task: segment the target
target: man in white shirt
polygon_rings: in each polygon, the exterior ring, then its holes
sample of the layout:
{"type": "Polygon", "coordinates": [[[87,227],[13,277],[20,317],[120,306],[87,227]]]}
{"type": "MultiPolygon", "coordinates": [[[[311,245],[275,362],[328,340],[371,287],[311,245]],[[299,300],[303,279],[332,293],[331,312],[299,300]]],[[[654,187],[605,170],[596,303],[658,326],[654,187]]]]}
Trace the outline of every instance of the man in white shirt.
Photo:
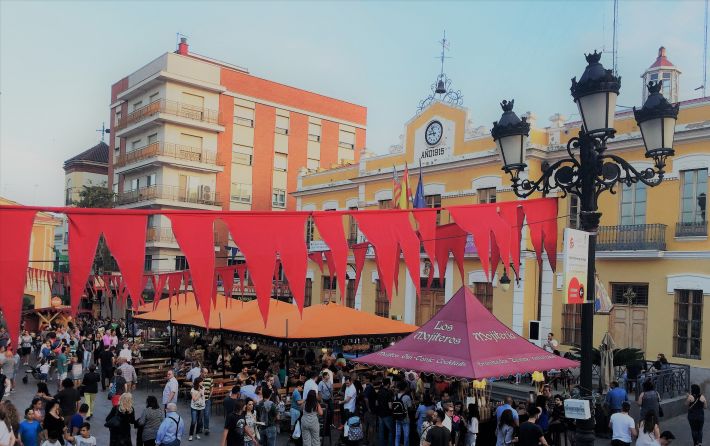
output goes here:
{"type": "Polygon", "coordinates": [[[167,381],[164,388],[162,398],[162,403],[166,409],[167,405],[171,403],[176,403],[178,394],[179,386],[178,382],[174,376],[172,369],[167,372],[167,381]]]}
{"type": "Polygon", "coordinates": [[[303,390],[303,396],[304,400],[307,399],[308,393],[312,390],[316,391],[316,396],[318,396],[318,384],[316,383],[316,379],[319,373],[314,369],[309,372],[309,379],[304,383],[303,390]]]}
{"type": "Polygon", "coordinates": [[[132,352],[128,344],[124,344],[123,347],[119,353],[119,358],[123,358],[127,361],[126,362],[130,363],[132,359],[132,352]]]}
{"type": "Polygon", "coordinates": [[[634,419],[628,415],[630,408],[630,404],[626,401],[622,403],[621,412],[612,414],[610,418],[609,426],[612,430],[612,446],[631,446],[633,438],[638,435],[634,419]]]}
{"type": "Polygon", "coordinates": [[[344,408],[347,413],[345,421],[351,416],[355,414],[356,410],[356,406],[357,390],[352,381],[351,377],[347,376],[345,379],[345,390],[343,404],[344,402],[344,408]]]}
{"type": "Polygon", "coordinates": [[[200,365],[195,363],[194,367],[187,372],[186,377],[190,382],[194,382],[195,379],[200,376],[202,369],[200,365]]]}
{"type": "Polygon", "coordinates": [[[119,364],[118,369],[122,370],[122,375],[126,382],[126,392],[132,392],[137,384],[137,375],[134,367],[127,361],[123,358],[119,358],[119,364]]]}
{"type": "Polygon", "coordinates": [[[550,353],[554,353],[554,351],[558,349],[559,343],[555,338],[554,340],[554,334],[550,332],[551,333],[548,333],[547,339],[543,344],[543,348],[544,350],[549,352],[550,353]]]}

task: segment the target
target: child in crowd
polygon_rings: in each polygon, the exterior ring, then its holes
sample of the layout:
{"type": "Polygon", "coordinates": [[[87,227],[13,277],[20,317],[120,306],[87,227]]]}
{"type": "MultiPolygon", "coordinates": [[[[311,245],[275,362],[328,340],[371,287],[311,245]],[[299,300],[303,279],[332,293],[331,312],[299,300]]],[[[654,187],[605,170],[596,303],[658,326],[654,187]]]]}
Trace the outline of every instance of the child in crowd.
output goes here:
{"type": "Polygon", "coordinates": [[[90,425],[88,422],[84,422],[82,425],[78,436],[75,437],[76,441],[75,446],[97,446],[96,438],[90,434],[90,425]]]}
{"type": "Polygon", "coordinates": [[[39,376],[40,381],[45,383],[47,382],[50,370],[50,365],[47,359],[42,359],[39,368],[40,374],[40,378],[39,376]]]}

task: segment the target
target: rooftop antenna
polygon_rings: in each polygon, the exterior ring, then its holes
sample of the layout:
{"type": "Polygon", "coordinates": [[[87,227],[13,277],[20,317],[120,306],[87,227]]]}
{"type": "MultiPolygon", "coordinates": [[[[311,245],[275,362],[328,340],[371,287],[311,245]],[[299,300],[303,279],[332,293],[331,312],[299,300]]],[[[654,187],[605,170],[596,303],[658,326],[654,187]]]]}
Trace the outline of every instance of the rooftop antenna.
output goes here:
{"type": "Polygon", "coordinates": [[[445,51],[448,51],[450,48],[450,42],[446,38],[445,30],[444,29],[443,38],[439,43],[440,43],[442,48],[441,51],[439,58],[440,58],[441,64],[440,77],[444,74],[443,68],[445,59],[451,57],[445,55],[445,51]]]}
{"type": "Polygon", "coordinates": [[[706,97],[707,75],[707,67],[708,45],[708,16],[709,18],[708,9],[708,0],[705,0],[704,28],[704,39],[703,62],[703,84],[701,85],[703,97],[706,97]]]}
{"type": "Polygon", "coordinates": [[[110,133],[110,129],[105,127],[105,122],[102,122],[102,127],[101,129],[97,129],[96,132],[100,132],[101,134],[101,142],[105,142],[105,135],[110,133]]]}
{"type": "Polygon", "coordinates": [[[190,37],[179,32],[176,32],[176,51],[180,42],[180,38],[186,38],[190,37]]]}

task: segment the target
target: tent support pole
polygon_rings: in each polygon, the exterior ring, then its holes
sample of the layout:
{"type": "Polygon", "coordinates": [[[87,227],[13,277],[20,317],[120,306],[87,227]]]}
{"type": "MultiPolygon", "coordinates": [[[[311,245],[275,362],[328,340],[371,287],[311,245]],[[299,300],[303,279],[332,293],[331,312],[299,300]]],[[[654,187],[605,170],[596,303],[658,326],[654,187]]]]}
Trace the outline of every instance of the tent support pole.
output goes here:
{"type": "Polygon", "coordinates": [[[225,358],[224,337],[224,332],[222,327],[222,323],[221,312],[219,312],[220,334],[220,342],[222,361],[222,377],[226,379],[226,363],[225,358]]]}
{"type": "Polygon", "coordinates": [[[290,382],[289,377],[290,372],[289,363],[290,349],[290,345],[288,341],[288,318],[285,321],[285,326],[286,348],[285,359],[286,377],[286,381],[285,386],[287,396],[289,393],[289,386],[290,382]]]}

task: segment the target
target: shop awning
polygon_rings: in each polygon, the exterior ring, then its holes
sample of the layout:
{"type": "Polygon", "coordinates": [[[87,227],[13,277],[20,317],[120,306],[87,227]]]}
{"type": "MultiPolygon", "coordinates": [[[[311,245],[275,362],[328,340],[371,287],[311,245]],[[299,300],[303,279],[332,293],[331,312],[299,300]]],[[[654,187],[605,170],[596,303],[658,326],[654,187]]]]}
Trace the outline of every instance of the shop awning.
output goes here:
{"type": "Polygon", "coordinates": [[[430,321],[394,345],[352,361],[369,365],[418,371],[451,377],[478,379],[505,376],[518,373],[578,367],[579,363],[550,353],[536,346],[515,333],[485,308],[467,287],[462,287],[430,321]]]}

